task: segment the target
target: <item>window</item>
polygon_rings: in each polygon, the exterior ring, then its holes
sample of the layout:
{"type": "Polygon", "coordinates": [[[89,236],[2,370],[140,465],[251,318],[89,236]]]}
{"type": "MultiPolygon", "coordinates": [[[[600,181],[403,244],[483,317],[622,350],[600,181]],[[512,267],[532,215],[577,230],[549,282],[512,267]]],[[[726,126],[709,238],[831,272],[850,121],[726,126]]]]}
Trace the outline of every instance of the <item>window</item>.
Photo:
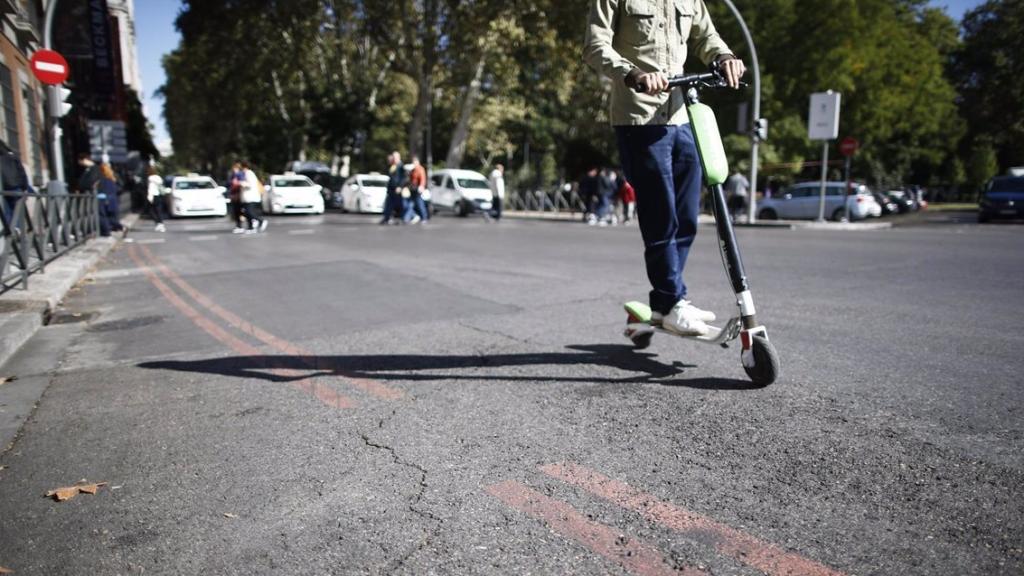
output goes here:
{"type": "Polygon", "coordinates": [[[20,157],[20,140],[16,115],[11,70],[5,65],[0,63],[0,108],[0,125],[0,135],[15,154],[20,157]]]}
{"type": "Polygon", "coordinates": [[[27,145],[29,146],[29,164],[26,168],[27,173],[32,175],[32,180],[39,186],[42,182],[42,161],[41,156],[42,144],[40,128],[37,114],[38,110],[37,95],[28,84],[22,84],[22,95],[23,111],[25,118],[24,124],[28,129],[27,145]]]}

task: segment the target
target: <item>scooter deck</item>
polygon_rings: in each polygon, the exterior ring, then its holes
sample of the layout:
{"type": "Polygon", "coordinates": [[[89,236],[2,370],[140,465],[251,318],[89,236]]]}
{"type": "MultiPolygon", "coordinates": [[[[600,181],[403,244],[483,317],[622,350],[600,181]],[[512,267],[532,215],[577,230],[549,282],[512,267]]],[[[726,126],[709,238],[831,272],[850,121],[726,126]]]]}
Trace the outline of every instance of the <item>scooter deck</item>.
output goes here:
{"type": "Polygon", "coordinates": [[[658,326],[654,326],[650,324],[652,314],[649,306],[640,302],[633,301],[623,304],[628,316],[627,324],[624,335],[632,340],[645,334],[659,333],[681,338],[727,347],[729,342],[737,338],[742,330],[742,324],[739,317],[730,318],[722,327],[709,325],[709,334],[697,336],[681,335],[658,326]]]}

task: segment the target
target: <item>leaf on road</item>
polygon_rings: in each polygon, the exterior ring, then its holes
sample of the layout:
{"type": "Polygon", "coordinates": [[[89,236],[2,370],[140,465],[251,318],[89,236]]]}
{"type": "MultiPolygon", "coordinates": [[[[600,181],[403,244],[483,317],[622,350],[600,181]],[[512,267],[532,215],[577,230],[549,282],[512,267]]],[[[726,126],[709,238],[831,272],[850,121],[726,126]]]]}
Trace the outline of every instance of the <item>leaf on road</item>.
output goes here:
{"type": "Polygon", "coordinates": [[[17,380],[17,376],[7,376],[5,377],[0,377],[0,385],[3,385],[10,382],[17,380]]]}
{"type": "Polygon", "coordinates": [[[107,485],[107,482],[93,483],[90,484],[83,481],[73,486],[58,488],[47,492],[46,497],[51,497],[59,502],[63,502],[72,499],[80,493],[92,494],[96,494],[101,486],[107,485]]]}
{"type": "Polygon", "coordinates": [[[0,574],[13,574],[14,572],[13,570],[0,566],[0,574]]]}
{"type": "Polygon", "coordinates": [[[233,519],[239,517],[235,514],[231,513],[224,513],[223,515],[227,518],[233,519]]]}

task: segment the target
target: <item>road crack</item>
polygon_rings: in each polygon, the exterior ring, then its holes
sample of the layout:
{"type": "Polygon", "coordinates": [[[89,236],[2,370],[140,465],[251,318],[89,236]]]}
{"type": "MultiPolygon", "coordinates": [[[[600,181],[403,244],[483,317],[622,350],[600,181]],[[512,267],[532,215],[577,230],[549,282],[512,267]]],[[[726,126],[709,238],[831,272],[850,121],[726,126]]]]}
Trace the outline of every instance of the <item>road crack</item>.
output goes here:
{"type": "MultiPolygon", "coordinates": [[[[390,456],[394,464],[413,470],[418,477],[417,491],[410,499],[407,508],[410,512],[433,524],[432,528],[428,529],[425,535],[416,544],[388,563],[381,572],[387,574],[394,573],[406,563],[413,556],[430,545],[445,520],[426,509],[419,508],[428,487],[428,470],[419,464],[402,458],[397,452],[393,446],[373,440],[368,433],[360,431],[360,436],[365,445],[370,448],[387,452],[390,456]]],[[[381,430],[390,419],[395,416],[397,411],[393,410],[390,415],[379,420],[377,429],[381,430]]]]}

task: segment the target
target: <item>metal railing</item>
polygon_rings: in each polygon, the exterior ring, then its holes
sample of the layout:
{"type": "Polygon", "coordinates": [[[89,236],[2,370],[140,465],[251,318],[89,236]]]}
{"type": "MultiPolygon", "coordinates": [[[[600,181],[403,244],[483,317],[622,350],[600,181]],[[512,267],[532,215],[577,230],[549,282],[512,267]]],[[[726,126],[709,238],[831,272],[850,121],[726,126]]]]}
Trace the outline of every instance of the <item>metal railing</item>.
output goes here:
{"type": "Polygon", "coordinates": [[[2,192],[0,196],[0,295],[17,286],[27,290],[30,274],[45,272],[46,265],[63,254],[96,236],[99,230],[98,202],[95,194],[60,194],[50,195],[34,193],[2,192]]]}
{"type": "Polygon", "coordinates": [[[506,194],[505,209],[510,210],[555,213],[561,213],[566,212],[572,214],[587,212],[587,205],[584,199],[580,196],[575,188],[567,191],[561,188],[552,190],[510,191],[506,194]]]}

